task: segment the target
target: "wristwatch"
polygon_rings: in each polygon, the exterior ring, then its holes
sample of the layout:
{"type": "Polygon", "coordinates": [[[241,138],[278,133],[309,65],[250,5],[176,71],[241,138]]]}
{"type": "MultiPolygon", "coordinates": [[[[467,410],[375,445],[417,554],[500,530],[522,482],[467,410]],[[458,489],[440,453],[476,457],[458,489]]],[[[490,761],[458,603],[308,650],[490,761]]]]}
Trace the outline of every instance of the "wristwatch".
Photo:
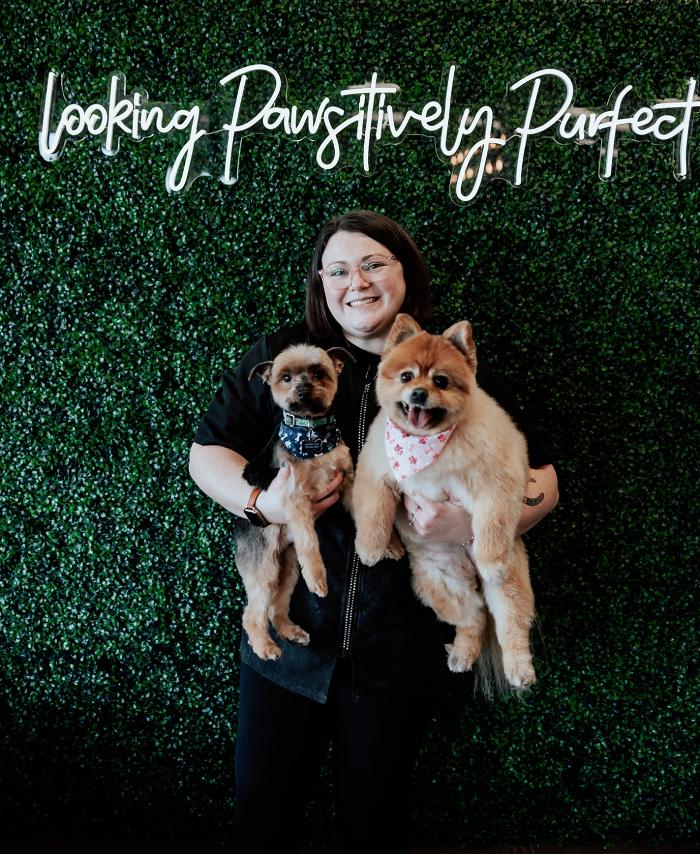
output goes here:
{"type": "Polygon", "coordinates": [[[260,511],[260,510],[256,508],[255,504],[259,495],[262,490],[260,487],[255,487],[251,493],[246,506],[243,512],[252,525],[259,527],[265,527],[270,524],[260,511]]]}

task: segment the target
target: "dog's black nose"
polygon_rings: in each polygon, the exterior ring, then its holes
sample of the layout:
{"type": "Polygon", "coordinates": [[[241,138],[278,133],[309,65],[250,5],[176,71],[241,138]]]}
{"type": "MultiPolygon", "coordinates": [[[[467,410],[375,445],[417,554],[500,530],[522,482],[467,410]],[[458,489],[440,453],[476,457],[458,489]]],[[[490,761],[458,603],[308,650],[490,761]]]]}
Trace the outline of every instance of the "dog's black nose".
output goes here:
{"type": "Polygon", "coordinates": [[[304,402],[309,398],[311,390],[311,386],[300,386],[297,391],[297,396],[300,401],[304,402]]]}
{"type": "Polygon", "coordinates": [[[428,394],[424,389],[420,388],[414,388],[411,393],[410,398],[410,403],[417,405],[424,405],[428,398],[428,394]]]}

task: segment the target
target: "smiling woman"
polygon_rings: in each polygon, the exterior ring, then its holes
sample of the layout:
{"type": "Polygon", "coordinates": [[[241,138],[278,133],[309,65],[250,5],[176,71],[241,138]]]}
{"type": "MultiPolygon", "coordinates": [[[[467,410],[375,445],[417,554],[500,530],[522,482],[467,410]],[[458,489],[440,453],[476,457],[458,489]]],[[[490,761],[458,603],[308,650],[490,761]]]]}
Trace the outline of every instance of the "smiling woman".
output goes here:
{"type": "MultiPolygon", "coordinates": [[[[356,555],[354,522],[338,502],[344,483],[340,474],[311,498],[329,592],[321,598],[297,582],[289,608],[289,617],[309,632],[309,643],[292,643],[269,631],[282,651],[276,660],[260,659],[243,639],[239,714],[236,749],[236,823],[239,851],[301,850],[305,807],[329,742],[334,740],[339,824],[345,850],[405,851],[407,847],[411,772],[430,720],[456,678],[448,669],[445,648],[455,633],[413,594],[407,559],[383,559],[370,568],[356,555]],[[276,822],[269,821],[270,798],[281,780],[291,780],[295,782],[275,804],[276,822]]],[[[273,406],[268,387],[248,380],[257,365],[269,362],[292,343],[344,348],[350,353],[339,376],[332,412],[355,464],[378,410],[375,387],[380,357],[397,314],[404,311],[423,325],[429,314],[428,274],[419,250],[404,229],[388,217],[368,211],[356,211],[329,221],[318,237],[308,272],[306,323],[265,337],[245,356],[236,371],[224,375],[222,388],[200,423],[191,452],[190,472],[200,488],[237,516],[260,514],[265,523],[288,524],[283,498],[290,467],[270,471],[270,452],[284,428],[281,411],[273,406]],[[253,470],[261,473],[253,485],[253,470]]],[[[415,534],[428,543],[449,543],[457,549],[472,539],[470,515],[452,494],[440,502],[416,495],[404,498],[415,534]]],[[[523,531],[556,504],[556,477],[537,435],[525,428],[537,489],[548,497],[520,519],[523,531]]],[[[479,382],[518,420],[519,414],[485,366],[479,366],[479,382]]],[[[438,389],[447,374],[434,376],[438,389]]]]}
{"type": "Polygon", "coordinates": [[[364,234],[340,231],[333,235],[326,246],[322,259],[324,266],[322,273],[326,303],[332,316],[343,330],[348,341],[371,352],[380,353],[387,333],[404,302],[406,289],[401,263],[393,256],[389,255],[386,247],[364,234]]]}
{"type": "Polygon", "coordinates": [[[369,211],[355,211],[330,221],[320,233],[311,262],[307,282],[306,313],[310,330],[321,337],[342,332],[348,340],[365,350],[375,353],[381,353],[385,336],[399,311],[410,313],[420,324],[430,317],[429,275],[420,251],[405,230],[388,217],[369,211]],[[361,264],[376,255],[386,260],[388,267],[379,279],[369,270],[362,271],[361,264]],[[342,269],[347,273],[348,284],[337,285],[337,269],[342,269]],[[367,304],[372,311],[364,311],[367,304]]]}

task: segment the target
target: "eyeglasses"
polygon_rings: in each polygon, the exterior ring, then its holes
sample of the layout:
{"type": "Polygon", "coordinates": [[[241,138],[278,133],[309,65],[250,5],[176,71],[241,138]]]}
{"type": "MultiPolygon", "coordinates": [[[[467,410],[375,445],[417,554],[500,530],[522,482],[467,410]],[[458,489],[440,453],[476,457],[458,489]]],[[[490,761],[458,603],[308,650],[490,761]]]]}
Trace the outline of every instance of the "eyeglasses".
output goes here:
{"type": "Polygon", "coordinates": [[[350,286],[355,271],[360,271],[363,279],[368,282],[374,283],[383,281],[389,277],[392,265],[399,260],[394,256],[373,255],[358,265],[352,266],[341,264],[334,264],[318,271],[327,286],[334,289],[343,289],[350,286]]]}

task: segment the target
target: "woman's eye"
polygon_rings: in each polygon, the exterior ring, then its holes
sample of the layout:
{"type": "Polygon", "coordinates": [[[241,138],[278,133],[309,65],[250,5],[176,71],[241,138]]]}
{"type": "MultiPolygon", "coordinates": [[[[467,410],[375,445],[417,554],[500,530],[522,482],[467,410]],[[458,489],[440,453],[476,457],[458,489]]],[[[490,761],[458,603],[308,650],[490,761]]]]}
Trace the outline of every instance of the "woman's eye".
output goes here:
{"type": "Polygon", "coordinates": [[[413,378],[413,374],[410,372],[403,372],[400,376],[400,380],[402,383],[406,383],[410,382],[413,378]]]}
{"type": "Polygon", "coordinates": [[[330,277],[336,277],[334,278],[342,277],[348,274],[344,268],[338,267],[335,268],[331,268],[329,272],[330,277]]]}
{"type": "Polygon", "coordinates": [[[441,389],[445,389],[448,385],[448,381],[447,377],[440,375],[433,377],[433,382],[435,386],[441,389]]]}
{"type": "Polygon", "coordinates": [[[361,265],[362,272],[369,272],[373,270],[379,269],[387,265],[380,261],[370,261],[361,265]]]}

